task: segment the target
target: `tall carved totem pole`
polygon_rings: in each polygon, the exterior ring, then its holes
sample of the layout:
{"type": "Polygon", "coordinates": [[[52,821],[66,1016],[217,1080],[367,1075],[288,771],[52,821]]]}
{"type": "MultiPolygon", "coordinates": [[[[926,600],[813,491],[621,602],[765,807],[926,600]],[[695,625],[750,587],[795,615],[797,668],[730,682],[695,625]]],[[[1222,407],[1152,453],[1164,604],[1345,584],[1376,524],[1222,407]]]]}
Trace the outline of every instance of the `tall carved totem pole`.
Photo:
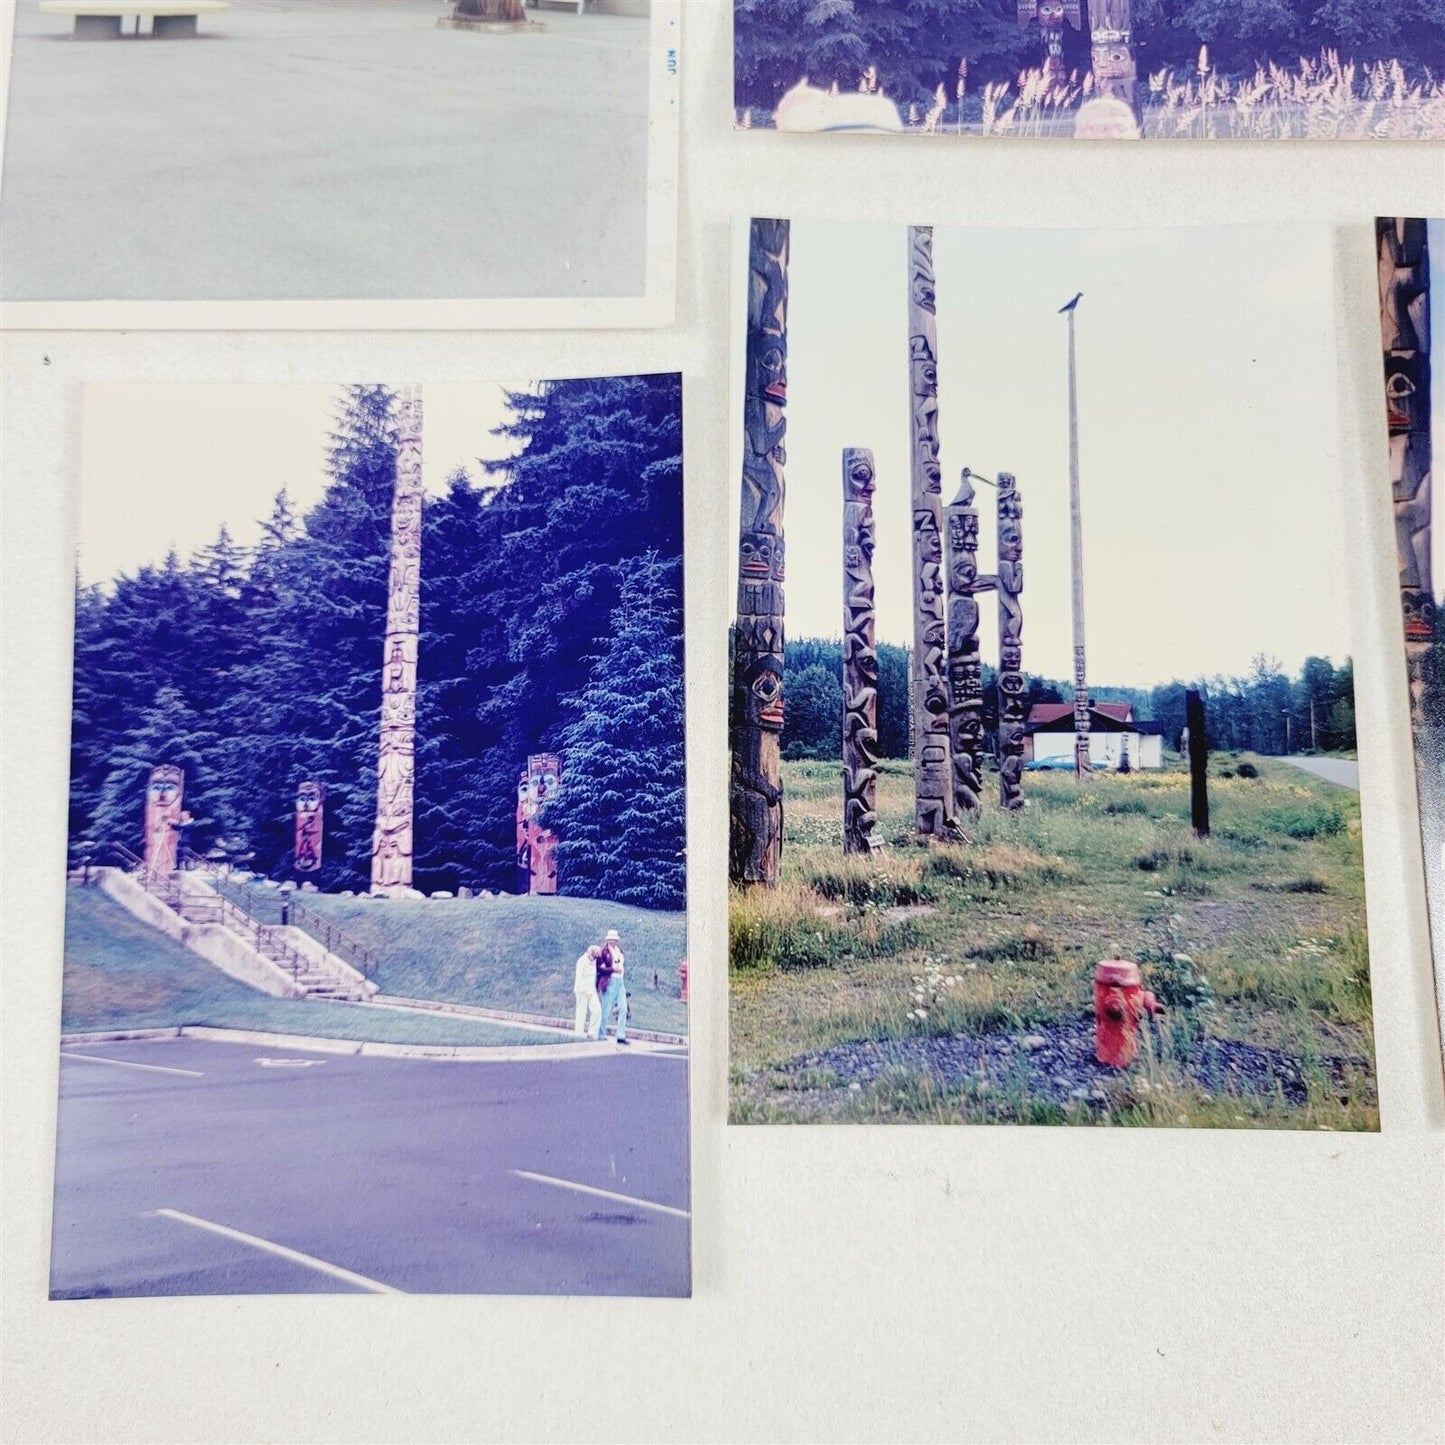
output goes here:
{"type": "Polygon", "coordinates": [[[1132,25],[1131,0],[1089,0],[1092,69],[1096,95],[1114,97],[1127,103],[1138,119],[1140,113],[1137,71],[1132,25]]]}
{"type": "Polygon", "coordinates": [[[183,821],[184,772],[179,766],[162,763],[152,769],[147,785],[144,829],[144,864],[147,875],[157,877],[170,874],[176,870],[180,829],[183,821]]]}
{"type": "Polygon", "coordinates": [[[866,449],[844,449],[842,464],[843,494],[843,689],[844,707],[843,746],[844,853],[867,853],[882,845],[872,834],[876,824],[876,791],[878,748],[877,717],[878,673],[873,557],[875,548],[873,501],[876,478],[873,453],[866,449]]]}
{"type": "Polygon", "coordinates": [[[1060,310],[1067,316],[1067,372],[1071,553],[1071,589],[1076,779],[1082,779],[1091,772],[1091,721],[1086,670],[1085,632],[1085,611],[1078,430],[1075,317],[1081,293],[1060,310]]]}
{"type": "Polygon", "coordinates": [[[419,598],[422,498],[422,397],[420,387],[404,390],[400,399],[399,438],[393,506],[386,637],[384,642],[377,807],[372,860],[372,892],[389,893],[406,891],[412,887],[415,705],[419,630],[419,598]]]}
{"type": "Polygon", "coordinates": [[[321,868],[324,821],[324,792],[320,782],[308,780],[298,783],[294,801],[293,867],[297,872],[316,872],[321,868]]]}
{"type": "Polygon", "coordinates": [[[782,798],[780,738],[783,723],[784,597],[784,490],[789,222],[756,218],[751,222],[738,589],[733,685],[730,820],[730,876],[734,881],[778,886],[782,840],[782,798]]]}
{"type": "Polygon", "coordinates": [[[1066,20],[1076,31],[1082,27],[1082,0],[1017,0],[1017,16],[1019,25],[1027,25],[1036,21],[1039,26],[1045,46],[1045,56],[1042,69],[1046,86],[1051,90],[1067,84],[1067,74],[1062,56],[1064,27],[1066,20]]]}
{"type": "Polygon", "coordinates": [[[961,475],[959,492],[947,509],[948,554],[948,608],[947,627],[950,743],[956,819],[979,814],[982,792],[983,706],[977,593],[993,589],[996,579],[979,577],[977,559],[979,516],[973,505],[975,494],[968,468],[961,475]]]}
{"type": "Polygon", "coordinates": [[[908,228],[912,510],[914,584],[914,643],[911,680],[915,770],[915,823],[920,835],[950,837],[955,835],[946,662],[940,453],[939,449],[936,302],[931,227],[908,228]]]}
{"type": "Polygon", "coordinates": [[[1382,217],[1376,221],[1385,385],[1400,584],[1412,721],[1417,727],[1426,721],[1426,700],[1436,680],[1433,653],[1435,614],[1431,561],[1431,415],[1429,258],[1426,220],[1382,217]]]}
{"type": "Polygon", "coordinates": [[[1000,654],[997,685],[999,705],[1000,805],[1007,811],[1023,807],[1022,786],[1024,710],[1023,700],[1021,595],[1023,588],[1022,543],[1022,504],[1013,474],[1000,473],[997,486],[998,552],[997,593],[998,597],[1000,654]]]}

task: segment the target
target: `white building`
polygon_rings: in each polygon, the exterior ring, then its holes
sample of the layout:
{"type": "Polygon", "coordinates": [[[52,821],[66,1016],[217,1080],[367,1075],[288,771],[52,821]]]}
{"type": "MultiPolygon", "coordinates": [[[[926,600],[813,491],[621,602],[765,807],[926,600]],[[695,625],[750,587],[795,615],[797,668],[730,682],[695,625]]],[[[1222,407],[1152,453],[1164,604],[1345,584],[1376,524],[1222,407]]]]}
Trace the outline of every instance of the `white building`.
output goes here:
{"type": "MultiPolygon", "coordinates": [[[[1163,763],[1163,724],[1135,721],[1132,703],[1102,703],[1090,707],[1090,765],[1097,770],[1117,770],[1126,756],[1129,768],[1160,769],[1163,763]]],[[[1031,707],[1024,731],[1024,762],[1063,759],[1073,763],[1075,741],[1073,705],[1069,703],[1041,703],[1031,707]]]]}

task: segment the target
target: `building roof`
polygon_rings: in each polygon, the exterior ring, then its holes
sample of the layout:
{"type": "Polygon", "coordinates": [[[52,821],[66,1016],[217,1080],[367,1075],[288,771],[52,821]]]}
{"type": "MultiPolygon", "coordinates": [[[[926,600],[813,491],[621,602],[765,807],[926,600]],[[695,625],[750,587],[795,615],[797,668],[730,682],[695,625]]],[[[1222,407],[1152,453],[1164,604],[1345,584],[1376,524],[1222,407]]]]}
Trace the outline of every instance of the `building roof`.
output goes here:
{"type": "MultiPolygon", "coordinates": [[[[1099,703],[1090,706],[1090,726],[1098,731],[1115,732],[1131,731],[1144,732],[1150,725],[1134,723],[1132,703],[1099,703]]],[[[1073,730],[1074,711],[1072,703],[1038,703],[1031,706],[1024,732],[1028,734],[1041,731],[1064,732],[1073,730]]]]}

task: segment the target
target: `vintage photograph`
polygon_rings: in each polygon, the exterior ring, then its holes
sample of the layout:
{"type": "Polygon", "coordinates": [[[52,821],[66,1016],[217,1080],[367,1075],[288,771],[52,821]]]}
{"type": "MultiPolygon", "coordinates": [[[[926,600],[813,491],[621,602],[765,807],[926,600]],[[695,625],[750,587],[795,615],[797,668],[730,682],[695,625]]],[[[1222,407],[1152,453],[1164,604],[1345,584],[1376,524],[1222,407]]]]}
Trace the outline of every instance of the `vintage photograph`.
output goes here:
{"type": "Polygon", "coordinates": [[[1416,139],[1445,137],[1445,16],[1436,0],[1407,0],[1373,7],[1311,0],[835,0],[734,0],[736,125],[814,131],[905,131],[938,134],[1106,139],[1416,139]]]}
{"type": "MultiPolygon", "coordinates": [[[[18,0],[15,11],[0,221],[4,263],[0,294],[13,317],[16,302],[507,302],[507,323],[641,324],[644,300],[666,297],[666,312],[650,324],[670,321],[675,217],[677,0],[288,0],[18,0]]],[[[416,324],[415,308],[371,315],[385,325],[416,324]]],[[[436,325],[466,324],[440,308],[426,319],[436,325]]]]}
{"type": "Polygon", "coordinates": [[[1445,524],[1435,517],[1431,458],[1440,449],[1441,417],[1445,415],[1445,368],[1431,368],[1431,333],[1445,325],[1441,310],[1445,289],[1445,219],[1393,218],[1376,219],[1386,421],[1399,571],[1401,612],[1424,852],[1426,885],[1435,958],[1436,999],[1445,1051],[1445,630],[1442,625],[1441,579],[1445,579],[1445,524]]]}
{"type": "Polygon", "coordinates": [[[745,315],[735,315],[738,556],[731,656],[730,1118],[735,1122],[961,1122],[1373,1130],[1378,1128],[1350,633],[1346,492],[1333,421],[1333,272],[1328,231],[1292,227],[1118,232],[998,231],[755,219],[734,238],[745,315]]]}
{"type": "Polygon", "coordinates": [[[498,384],[88,387],[77,559],[69,847],[51,1280],[52,1298],[339,1291],[684,1296],[690,1292],[681,388],[675,373],[498,384]]]}

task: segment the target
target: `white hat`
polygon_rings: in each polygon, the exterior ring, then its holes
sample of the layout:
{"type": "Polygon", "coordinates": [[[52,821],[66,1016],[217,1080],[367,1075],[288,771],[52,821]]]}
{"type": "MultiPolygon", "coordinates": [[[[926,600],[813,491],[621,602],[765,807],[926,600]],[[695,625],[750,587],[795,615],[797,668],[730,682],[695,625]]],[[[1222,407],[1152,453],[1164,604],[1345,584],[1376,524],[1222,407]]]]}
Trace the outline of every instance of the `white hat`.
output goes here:
{"type": "Polygon", "coordinates": [[[615,929],[609,929],[605,935],[604,942],[620,941],[620,933],[615,929]]]}

